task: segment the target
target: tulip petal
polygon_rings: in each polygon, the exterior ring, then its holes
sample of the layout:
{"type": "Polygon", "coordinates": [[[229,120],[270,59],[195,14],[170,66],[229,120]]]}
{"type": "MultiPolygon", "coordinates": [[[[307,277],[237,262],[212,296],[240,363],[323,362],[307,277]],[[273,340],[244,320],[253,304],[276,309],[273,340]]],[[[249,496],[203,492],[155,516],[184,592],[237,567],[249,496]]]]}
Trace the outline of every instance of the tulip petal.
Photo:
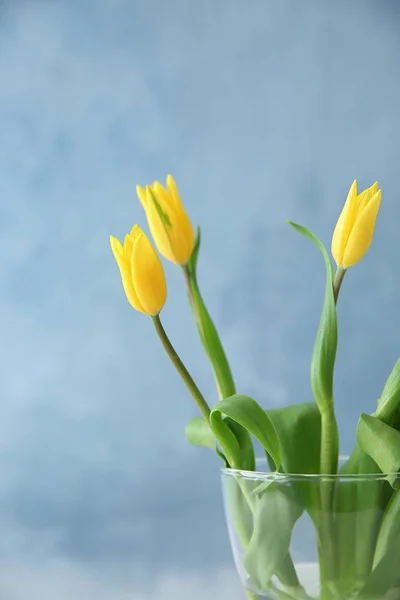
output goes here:
{"type": "Polygon", "coordinates": [[[143,312],[151,316],[157,315],[165,304],[167,292],[166,281],[164,271],[160,260],[152,244],[145,234],[141,232],[135,238],[133,246],[131,265],[131,271],[133,284],[139,300],[143,308],[143,312]]]}
{"type": "Polygon", "coordinates": [[[146,190],[142,187],[138,185],[137,184],[136,189],[137,195],[144,209],[146,210],[147,204],[147,197],[146,190]]]}
{"type": "Polygon", "coordinates": [[[133,246],[133,238],[130,234],[126,234],[124,240],[124,244],[123,248],[124,252],[124,258],[129,265],[130,263],[133,246]]]}
{"type": "Polygon", "coordinates": [[[357,214],[360,215],[363,210],[368,203],[376,193],[378,189],[378,182],[375,182],[374,184],[359,194],[357,198],[357,214]]]}
{"type": "Polygon", "coordinates": [[[150,231],[159,251],[167,260],[176,263],[176,258],[173,249],[172,241],[170,237],[172,233],[172,227],[168,227],[166,223],[166,218],[160,215],[165,214],[170,222],[171,215],[166,214],[166,207],[162,199],[157,196],[153,187],[148,186],[146,189],[146,198],[147,196],[145,211],[150,231]]]}
{"type": "Polygon", "coordinates": [[[349,236],[355,221],[356,216],[357,198],[357,182],[355,179],[350,189],[345,204],[334,231],[332,240],[331,251],[337,265],[343,266],[343,258],[349,236]]]}
{"type": "Polygon", "coordinates": [[[195,240],[195,235],[193,227],[191,221],[182,205],[179,217],[180,229],[182,244],[182,248],[180,254],[180,264],[186,264],[189,260],[192,254],[194,248],[195,240]]]}
{"type": "Polygon", "coordinates": [[[166,179],[166,181],[167,189],[170,195],[175,206],[175,207],[179,208],[182,204],[180,198],[179,192],[175,181],[173,177],[169,174],[166,179]]]}
{"type": "Polygon", "coordinates": [[[123,287],[127,298],[132,307],[138,311],[145,312],[138,298],[134,288],[131,276],[130,261],[126,261],[125,250],[117,238],[110,236],[110,240],[111,248],[119,268],[123,287]]]}
{"type": "Polygon", "coordinates": [[[123,259],[124,253],[123,247],[118,239],[113,236],[110,236],[110,243],[111,247],[114,257],[118,264],[119,265],[121,260],[123,259]]]}
{"type": "Polygon", "coordinates": [[[133,243],[134,241],[138,235],[142,234],[143,232],[139,225],[135,224],[128,235],[131,239],[133,243]]]}
{"type": "Polygon", "coordinates": [[[174,205],[171,195],[160,183],[156,182],[150,190],[151,201],[148,199],[148,205],[152,204],[152,210],[149,218],[150,211],[147,211],[149,226],[153,237],[161,254],[166,258],[177,264],[186,264],[190,257],[194,242],[194,232],[193,235],[193,243],[188,235],[188,222],[191,229],[190,222],[181,204],[178,207],[174,205]]]}
{"type": "Polygon", "coordinates": [[[194,249],[195,235],[191,222],[181,202],[176,184],[172,176],[168,174],[165,189],[158,180],[146,188],[146,197],[143,196],[143,189],[138,186],[137,192],[145,211],[151,233],[159,251],[165,258],[178,265],[185,265],[189,260],[194,249]]]}
{"type": "Polygon", "coordinates": [[[175,207],[181,235],[180,243],[182,244],[181,251],[179,252],[180,258],[180,264],[186,264],[190,257],[193,251],[195,238],[194,230],[191,222],[181,201],[177,186],[173,177],[169,174],[166,181],[171,203],[175,207]]]}
{"type": "Polygon", "coordinates": [[[155,182],[152,187],[152,188],[159,203],[159,214],[164,223],[167,228],[171,228],[172,225],[173,215],[177,213],[174,210],[174,204],[173,199],[171,195],[159,182],[155,182]]]}
{"type": "Polygon", "coordinates": [[[358,217],[349,237],[344,255],[342,266],[348,268],[356,263],[365,255],[369,248],[373,237],[375,224],[381,201],[382,191],[378,190],[371,199],[358,217]]]}

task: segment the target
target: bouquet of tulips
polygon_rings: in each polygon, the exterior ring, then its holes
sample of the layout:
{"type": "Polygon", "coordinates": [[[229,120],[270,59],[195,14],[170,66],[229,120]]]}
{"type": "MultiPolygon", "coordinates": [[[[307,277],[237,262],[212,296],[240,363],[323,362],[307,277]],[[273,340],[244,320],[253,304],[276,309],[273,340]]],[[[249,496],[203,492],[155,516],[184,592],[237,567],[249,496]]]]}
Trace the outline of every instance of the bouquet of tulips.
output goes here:
{"type": "Polygon", "coordinates": [[[336,306],[345,273],[365,255],[371,243],[382,194],[377,183],[358,194],[356,180],[352,185],[333,234],[331,250],[337,267],[335,272],[330,256],[321,241],[305,227],[289,222],[292,227],[315,244],[325,260],[326,282],[322,311],[311,361],[311,383],[315,401],[269,410],[261,407],[256,400],[238,392],[223,345],[201,295],[197,274],[197,266],[200,253],[200,229],[195,233],[181,200],[174,179],[169,174],[165,187],[158,182],[144,188],[137,186],[137,193],[146,215],[150,231],[160,255],[181,268],[196,327],[213,371],[220,400],[212,406],[203,395],[176,351],[161,322],[160,314],[167,298],[166,278],[159,256],[145,233],[135,224],[122,243],[111,236],[111,247],[119,268],[126,296],[132,307],[150,317],[165,350],[198,406],[200,414],[187,424],[186,435],[189,443],[213,449],[222,460],[224,469],[233,470],[236,489],[228,499],[233,512],[235,533],[240,541],[243,564],[251,584],[247,590],[248,598],[256,599],[258,594],[273,598],[306,599],[310,597],[299,581],[290,548],[293,529],[301,515],[308,514],[315,529],[321,585],[321,598],[336,600],[347,598],[369,599],[400,598],[400,497],[398,472],[400,468],[400,359],[385,384],[374,415],[361,414],[357,428],[355,450],[343,464],[339,466],[339,438],[335,410],[333,383],[338,330],[336,306]],[[264,450],[272,477],[263,484],[255,486],[240,478],[240,474],[257,472],[253,439],[258,441],[264,450]],[[308,487],[307,480],[278,487],[280,478],[288,473],[318,478],[318,486],[308,487]]]}

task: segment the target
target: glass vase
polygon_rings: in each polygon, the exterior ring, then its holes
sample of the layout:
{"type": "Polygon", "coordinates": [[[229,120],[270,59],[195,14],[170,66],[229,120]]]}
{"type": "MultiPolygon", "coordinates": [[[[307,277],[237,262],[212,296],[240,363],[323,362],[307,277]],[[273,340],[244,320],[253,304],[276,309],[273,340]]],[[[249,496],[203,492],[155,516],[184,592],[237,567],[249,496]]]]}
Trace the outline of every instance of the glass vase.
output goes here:
{"type": "Polygon", "coordinates": [[[235,562],[243,585],[250,600],[261,598],[288,600],[400,600],[400,505],[399,478],[397,474],[333,475],[286,474],[258,471],[243,471],[226,468],[222,470],[224,502],[230,539],[235,562]]]}

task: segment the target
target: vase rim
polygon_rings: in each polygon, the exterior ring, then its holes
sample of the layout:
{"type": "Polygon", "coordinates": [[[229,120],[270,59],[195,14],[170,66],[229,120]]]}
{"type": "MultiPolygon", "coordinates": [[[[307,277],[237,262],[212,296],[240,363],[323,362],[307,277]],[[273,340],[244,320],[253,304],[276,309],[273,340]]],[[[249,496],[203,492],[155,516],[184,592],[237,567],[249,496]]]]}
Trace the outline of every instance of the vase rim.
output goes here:
{"type": "MultiPolygon", "coordinates": [[[[284,473],[277,471],[262,470],[261,467],[268,464],[266,458],[256,458],[256,471],[251,471],[244,469],[235,469],[227,467],[221,467],[221,475],[239,477],[250,480],[256,480],[281,482],[290,481],[301,481],[340,480],[375,481],[393,479],[398,479],[400,482],[400,473],[384,473],[380,472],[367,474],[357,473],[342,473],[330,474],[308,473],[284,473]]],[[[339,456],[339,464],[344,462],[350,457],[346,456],[339,456]]]]}

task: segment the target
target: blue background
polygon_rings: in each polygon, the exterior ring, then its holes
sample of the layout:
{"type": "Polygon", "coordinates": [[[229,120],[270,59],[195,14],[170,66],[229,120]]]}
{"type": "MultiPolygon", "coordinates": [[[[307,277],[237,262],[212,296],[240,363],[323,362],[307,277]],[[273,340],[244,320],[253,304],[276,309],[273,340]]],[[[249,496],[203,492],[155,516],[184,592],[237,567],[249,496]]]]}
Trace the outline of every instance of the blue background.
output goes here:
{"type": "MultiPolygon", "coordinates": [[[[313,246],[287,227],[288,217],[313,229],[329,247],[333,229],[353,178],[364,189],[378,179],[384,195],[371,252],[346,277],[339,305],[340,335],[335,387],[343,454],[352,450],[358,413],[373,411],[382,387],[400,353],[399,331],[400,299],[398,259],[400,100],[400,4],[395,0],[358,1],[300,0],[147,0],[30,0],[0,1],[0,382],[0,593],[2,600],[94,599],[99,600],[237,600],[243,596],[232,562],[223,516],[217,457],[186,445],[183,432],[186,421],[197,413],[195,406],[163,352],[147,317],[133,311],[125,299],[108,240],[110,232],[121,238],[135,222],[146,225],[134,188],[173,173],[193,223],[202,225],[203,239],[199,275],[203,292],[227,350],[240,391],[254,396],[265,408],[310,400],[309,363],[325,285],[323,261],[313,246]]],[[[165,264],[170,294],[163,315],[165,327],[211,405],[217,400],[213,379],[194,328],[179,269],[165,264]]]]}

